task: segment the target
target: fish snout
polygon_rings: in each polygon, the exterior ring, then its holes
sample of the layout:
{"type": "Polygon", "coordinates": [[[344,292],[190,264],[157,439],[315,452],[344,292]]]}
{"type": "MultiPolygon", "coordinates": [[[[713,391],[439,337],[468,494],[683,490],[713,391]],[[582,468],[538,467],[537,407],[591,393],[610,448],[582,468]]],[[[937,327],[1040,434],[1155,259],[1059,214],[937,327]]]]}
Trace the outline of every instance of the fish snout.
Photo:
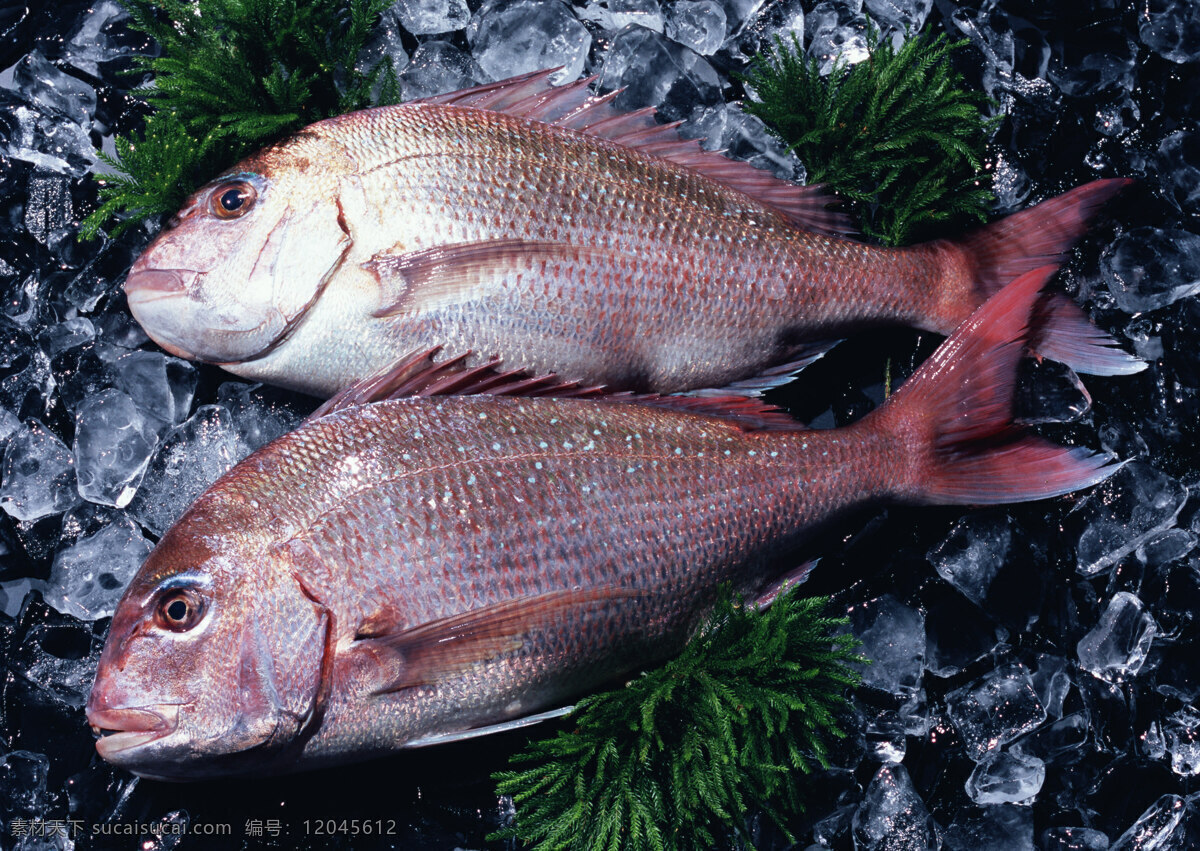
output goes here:
{"type": "Polygon", "coordinates": [[[131,303],[135,300],[145,302],[165,297],[185,295],[189,286],[197,276],[196,271],[179,269],[138,268],[136,263],[125,281],[125,291],[131,303]]]}
{"type": "Polygon", "coordinates": [[[87,719],[94,733],[100,736],[96,744],[99,755],[106,760],[119,762],[119,755],[125,752],[164,737],[175,731],[178,725],[180,705],[175,704],[113,708],[105,707],[98,689],[94,689],[87,704],[87,719]]]}

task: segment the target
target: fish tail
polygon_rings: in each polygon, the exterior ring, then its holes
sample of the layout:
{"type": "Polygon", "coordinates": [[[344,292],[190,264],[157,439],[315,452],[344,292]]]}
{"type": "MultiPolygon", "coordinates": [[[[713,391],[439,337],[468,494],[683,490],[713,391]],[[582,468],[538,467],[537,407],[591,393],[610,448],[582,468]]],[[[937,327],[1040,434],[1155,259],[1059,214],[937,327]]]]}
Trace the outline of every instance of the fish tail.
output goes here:
{"type": "MultiPolygon", "coordinates": [[[[1021,275],[1047,265],[1060,265],[1078,238],[1086,232],[1090,220],[1106,202],[1134,181],[1127,179],[1107,179],[1093,181],[1000,220],[957,241],[941,243],[955,259],[950,264],[961,274],[953,276],[944,316],[939,317],[948,329],[966,318],[972,310],[1021,275]]],[[[1120,349],[1116,341],[1092,324],[1079,306],[1064,295],[1048,295],[1042,315],[1046,326],[1035,344],[1039,353],[1064,363],[1080,372],[1102,375],[1132,374],[1145,368],[1146,363],[1120,349]]]]}
{"type": "Polygon", "coordinates": [[[1017,367],[1032,327],[1040,317],[1039,297],[1043,286],[1055,272],[1055,266],[1047,266],[1022,274],[974,313],[872,417],[884,441],[909,460],[897,488],[902,499],[935,504],[996,504],[1048,498],[1090,486],[1108,477],[1119,467],[1110,456],[1078,448],[1062,447],[1036,437],[1014,424],[1012,416],[1017,367]]]}

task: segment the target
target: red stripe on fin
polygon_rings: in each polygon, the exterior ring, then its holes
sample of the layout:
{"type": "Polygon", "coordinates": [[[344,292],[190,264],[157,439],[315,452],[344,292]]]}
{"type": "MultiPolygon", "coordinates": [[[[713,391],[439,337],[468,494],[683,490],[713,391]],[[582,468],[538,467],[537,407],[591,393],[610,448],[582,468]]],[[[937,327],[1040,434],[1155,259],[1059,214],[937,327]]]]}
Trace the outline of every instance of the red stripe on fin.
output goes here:
{"type": "Polygon", "coordinates": [[[1013,398],[1017,371],[1042,288],[1056,270],[1049,265],[1022,275],[975,312],[920,368],[908,382],[862,424],[895,431],[915,455],[911,474],[902,495],[920,502],[954,504],[995,504],[1048,498],[1093,485],[1111,475],[1120,465],[1111,463],[1111,456],[1058,446],[1025,433],[1013,423],[1013,398]]]}
{"type": "Polygon", "coordinates": [[[603,386],[563,380],[554,374],[532,375],[522,370],[501,370],[501,359],[495,358],[473,367],[467,367],[470,352],[434,362],[441,346],[410,353],[385,371],[357,383],[333,396],[311,414],[306,421],[310,422],[341,411],[367,404],[412,396],[461,395],[488,395],[514,397],[588,398],[597,401],[627,404],[639,404],[724,420],[746,431],[763,430],[795,430],[803,427],[782,409],[745,396],[735,395],[697,397],[607,392],[603,386]]]}
{"type": "Polygon", "coordinates": [[[679,123],[657,124],[653,106],[625,113],[611,104],[619,91],[600,96],[592,95],[588,86],[598,78],[592,76],[556,88],[549,80],[561,67],[533,72],[463,90],[407,102],[474,108],[509,114],[596,136],[698,172],[715,181],[739,191],[777,211],[798,228],[842,237],[856,232],[847,214],[828,208],[838,200],[818,186],[802,186],[776,178],[768,172],[714,152],[703,151],[698,140],[684,138],[676,131],[679,123]]]}
{"type": "MultiPolygon", "coordinates": [[[[977,290],[967,295],[958,316],[945,317],[953,324],[1020,275],[1048,264],[1059,264],[1064,260],[1078,238],[1086,232],[1091,219],[1106,202],[1134,181],[1127,179],[1105,179],[1091,182],[993,223],[948,246],[964,254],[977,290]]],[[[1120,349],[1118,343],[1091,323],[1081,309],[1068,299],[1058,296],[1045,315],[1046,326],[1037,345],[1039,352],[1062,362],[1079,372],[1104,375],[1131,374],[1145,368],[1144,362],[1120,349]]]]}

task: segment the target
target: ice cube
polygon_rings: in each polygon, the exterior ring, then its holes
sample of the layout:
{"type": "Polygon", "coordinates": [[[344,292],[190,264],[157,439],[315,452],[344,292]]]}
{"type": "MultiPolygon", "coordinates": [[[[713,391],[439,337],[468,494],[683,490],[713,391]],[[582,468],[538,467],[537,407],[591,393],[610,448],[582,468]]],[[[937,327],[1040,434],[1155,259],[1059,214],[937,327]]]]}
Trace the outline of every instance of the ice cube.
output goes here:
{"type": "Polygon", "coordinates": [[[402,0],[392,7],[399,21],[406,30],[414,35],[442,34],[460,30],[466,26],[470,17],[470,11],[465,0],[402,0]]]}
{"type": "Polygon", "coordinates": [[[947,714],[962,738],[967,755],[978,762],[991,752],[1039,726],[1047,719],[1047,713],[1038,696],[1028,669],[1022,663],[1012,663],[998,668],[988,675],[945,696],[947,714]]]}
{"type": "Polygon", "coordinates": [[[925,645],[924,617],[921,612],[902,603],[894,595],[888,594],[853,607],[848,612],[851,632],[862,642],[859,652],[871,663],[861,666],[862,684],[891,694],[909,696],[915,694],[920,687],[924,663],[925,645]]]}
{"type": "Polygon", "coordinates": [[[185,361],[156,352],[146,351],[133,351],[118,357],[110,367],[116,386],[129,395],[141,413],[154,422],[160,431],[181,422],[187,417],[198,380],[197,369],[185,361]]]}
{"type": "Polygon", "coordinates": [[[1142,227],[1127,231],[1105,250],[1101,258],[1101,269],[1104,279],[1118,306],[1130,314],[1158,309],[1200,292],[1200,236],[1183,230],[1142,227]]]}
{"type": "Polygon", "coordinates": [[[1157,534],[1149,538],[1136,549],[1136,556],[1145,568],[1158,569],[1172,562],[1183,559],[1195,548],[1200,539],[1196,533],[1187,530],[1175,528],[1157,534]]]}
{"type": "Polygon", "coordinates": [[[1174,794],[1167,794],[1160,797],[1142,814],[1130,828],[1120,835],[1110,847],[1110,851],[1171,851],[1185,847],[1182,843],[1186,830],[1182,824],[1188,808],[1183,798],[1174,794]]]}
{"type": "Polygon", "coordinates": [[[856,851],[913,851],[937,847],[936,828],[925,803],[917,792],[903,765],[883,766],[875,775],[865,792],[863,799],[852,820],[852,833],[856,851]]]}
{"type": "MultiPolygon", "coordinates": [[[[727,42],[727,49],[731,56],[745,62],[750,62],[760,55],[774,52],[780,43],[790,51],[794,45],[803,45],[805,33],[805,16],[804,5],[798,0],[774,0],[757,11],[738,35],[727,42]]],[[[753,99],[757,98],[755,93],[747,87],[747,93],[753,99]]]]}
{"type": "Polygon", "coordinates": [[[1084,527],[1077,544],[1077,571],[1086,576],[1091,576],[1107,569],[1159,533],[1173,525],[1187,498],[1187,489],[1177,481],[1143,462],[1135,461],[1127,464],[1094,490],[1073,509],[1072,514],[1084,527]]]}
{"type": "MultiPolygon", "coordinates": [[[[77,28],[65,46],[64,57],[70,65],[99,78],[105,75],[103,68],[118,60],[134,56],[133,46],[113,37],[112,32],[115,25],[128,21],[129,15],[126,9],[114,0],[99,0],[86,11],[77,28]]],[[[147,52],[148,46],[143,43],[137,52],[147,52]]]]}
{"type": "Polygon", "coordinates": [[[670,16],[665,23],[665,33],[667,37],[703,56],[708,56],[716,52],[724,41],[726,33],[726,18],[724,10],[715,0],[680,0],[671,9],[670,16]]]}
{"type": "Polygon", "coordinates": [[[1165,198],[1183,212],[1200,214],[1200,133],[1180,130],[1167,135],[1160,144],[1152,167],[1157,174],[1160,190],[1165,198]]]}
{"type": "Polygon", "coordinates": [[[555,0],[492,0],[481,7],[466,29],[474,58],[489,80],[499,80],[523,73],[562,66],[562,70],[551,77],[552,82],[559,84],[575,80],[581,75],[591,44],[591,36],[584,25],[572,15],[567,6],[555,0]]]}
{"type": "Polygon", "coordinates": [[[436,40],[422,43],[413,53],[410,60],[401,77],[404,99],[409,100],[441,94],[475,86],[484,79],[484,73],[470,56],[448,41],[436,40]]]}
{"type": "Polygon", "coordinates": [[[1037,670],[1032,675],[1032,680],[1040,701],[1046,709],[1049,717],[1061,718],[1065,699],[1071,687],[1071,679],[1067,671],[1068,662],[1065,658],[1048,654],[1037,654],[1037,670]]]}
{"type": "Polygon", "coordinates": [[[94,87],[60,70],[48,61],[39,50],[34,50],[23,58],[17,65],[14,75],[14,88],[45,113],[84,127],[89,127],[97,107],[97,97],[94,87]]]}
{"type": "Polygon", "coordinates": [[[1044,830],[1041,835],[1039,848],[1045,851],[1108,851],[1110,844],[1108,835],[1096,829],[1081,827],[1055,827],[1044,830]]]}
{"type": "Polygon", "coordinates": [[[87,399],[77,412],[74,451],[79,494],[90,502],[122,508],[132,500],[157,444],[158,437],[154,422],[147,421],[127,394],[115,389],[106,389],[87,399]]]}
{"type": "Polygon", "coordinates": [[[76,485],[74,459],[69,449],[38,420],[29,420],[12,435],[5,449],[0,484],[0,508],[19,521],[32,521],[65,511],[79,501],[76,485]]]}
{"type": "Polygon", "coordinates": [[[129,514],[154,534],[161,535],[205,488],[230,469],[240,457],[237,434],[229,411],[222,406],[208,405],[198,409],[193,416],[165,436],[158,453],[153,460],[134,499],[128,507],[129,514]]]}
{"type": "Polygon", "coordinates": [[[1104,51],[1090,53],[1078,60],[1055,63],[1048,73],[1049,80],[1066,94],[1073,97],[1086,97],[1109,91],[1127,91],[1133,88],[1135,80],[1135,53],[1121,55],[1104,51]]]}
{"type": "Polygon", "coordinates": [[[655,32],[632,26],[621,31],[612,41],[600,71],[600,86],[601,90],[624,89],[614,102],[619,109],[635,109],[647,106],[656,106],[663,121],[687,120],[697,108],[712,107],[722,103],[721,81],[712,66],[695,52],[655,32]]]}
{"type": "Polygon", "coordinates": [[[96,333],[93,323],[85,317],[75,317],[46,328],[38,337],[38,342],[51,360],[65,352],[83,345],[95,339],[96,333]]]}
{"type": "Polygon", "coordinates": [[[988,589],[1007,559],[1013,536],[1013,519],[1007,515],[995,513],[971,514],[956,522],[946,537],[928,552],[927,557],[939,575],[977,605],[982,606],[986,598],[988,589]]]}
{"type": "Polygon", "coordinates": [[[902,34],[909,32],[914,34],[920,31],[933,6],[933,0],[864,0],[865,9],[872,19],[886,29],[890,29],[902,34]]]}
{"type": "Polygon", "coordinates": [[[868,721],[864,729],[868,752],[876,761],[886,764],[902,762],[906,752],[906,728],[904,720],[898,711],[891,709],[877,710],[868,721]]]}
{"type": "Polygon", "coordinates": [[[746,161],[785,180],[805,179],[805,167],[780,139],[769,131],[761,120],[744,112],[738,105],[718,105],[697,110],[683,128],[687,136],[702,138],[701,146],[710,150],[721,150],[729,157],[746,161]]]}
{"type": "Polygon", "coordinates": [[[1172,771],[1179,775],[1188,777],[1200,774],[1200,713],[1188,706],[1168,716],[1161,727],[1166,751],[1169,755],[1172,771]]]}
{"type": "Polygon", "coordinates": [[[577,13],[581,19],[592,21],[605,31],[616,32],[627,26],[634,25],[660,33],[664,31],[664,16],[657,0],[589,0],[577,13]]]}
{"type": "Polygon", "coordinates": [[[44,754],[21,750],[15,750],[0,757],[0,820],[7,825],[14,816],[21,816],[26,818],[43,816],[50,805],[51,799],[47,786],[50,764],[49,758],[44,754]]]}
{"type": "Polygon", "coordinates": [[[856,4],[834,0],[821,0],[806,17],[806,26],[811,36],[808,53],[818,60],[820,74],[825,75],[830,73],[835,64],[850,65],[863,61],[868,55],[866,36],[866,19],[861,13],[861,3],[856,4]]]}
{"type": "Polygon", "coordinates": [[[1029,802],[1040,791],[1045,779],[1046,770],[1044,762],[1039,758],[1018,753],[994,750],[984,756],[977,764],[966,782],[965,788],[968,795],[975,803],[982,805],[1029,802]]]}
{"type": "Polygon", "coordinates": [[[946,851],[1033,851],[1033,814],[1028,807],[1007,804],[981,807],[977,815],[965,807],[945,831],[942,848],[946,851]]]}
{"type": "Polygon", "coordinates": [[[1052,723],[1023,737],[1012,745],[1010,752],[1013,756],[1035,757],[1047,763],[1056,762],[1074,762],[1085,755],[1084,747],[1089,740],[1090,720],[1089,713],[1085,710],[1078,713],[1071,713],[1052,723]]]}
{"type": "Polygon", "coordinates": [[[1139,16],[1139,34],[1143,43],[1156,53],[1173,62],[1181,64],[1192,62],[1200,58],[1200,6],[1190,0],[1145,0],[1137,5],[1139,16]]]}
{"type": "Polygon", "coordinates": [[[93,535],[82,538],[56,555],[45,595],[46,601],[59,611],[87,621],[112,616],[120,596],[152,548],[152,544],[144,537],[136,524],[127,517],[120,517],[93,535]]]}
{"type": "Polygon", "coordinates": [[[48,245],[53,237],[73,219],[72,203],[66,176],[38,169],[31,178],[29,184],[29,192],[25,210],[24,223],[28,232],[44,245],[48,245]]]}
{"type": "Polygon", "coordinates": [[[1037,360],[1023,359],[1018,368],[1019,380],[1014,406],[1016,418],[1026,424],[1035,424],[1057,422],[1073,422],[1084,416],[1091,409],[1092,399],[1085,386],[1076,373],[1064,364],[1047,359],[1037,360]]]}
{"type": "Polygon", "coordinates": [[[219,387],[217,395],[218,403],[230,412],[239,441],[239,455],[246,455],[297,427],[308,412],[300,409],[293,395],[260,385],[249,385],[239,382],[226,382],[219,387]]]}
{"type": "MultiPolygon", "coordinates": [[[[407,5],[402,2],[382,12],[378,23],[357,57],[356,70],[364,74],[376,69],[383,60],[390,64],[390,71],[399,77],[409,64],[409,56],[404,47],[404,28],[400,21],[401,10],[407,5]]],[[[382,83],[382,77],[377,79],[377,89],[382,83]]],[[[378,90],[372,93],[374,99],[378,99],[378,90]]],[[[380,71],[381,75],[388,69],[385,65],[380,71]]]]}
{"type": "Polygon", "coordinates": [[[1143,665],[1157,631],[1155,620],[1145,609],[1140,599],[1131,593],[1122,591],[1115,594],[1102,614],[1096,627],[1086,634],[1077,644],[1077,651],[1081,667],[1102,678],[1110,680],[1120,680],[1136,677],[1143,665]]]}

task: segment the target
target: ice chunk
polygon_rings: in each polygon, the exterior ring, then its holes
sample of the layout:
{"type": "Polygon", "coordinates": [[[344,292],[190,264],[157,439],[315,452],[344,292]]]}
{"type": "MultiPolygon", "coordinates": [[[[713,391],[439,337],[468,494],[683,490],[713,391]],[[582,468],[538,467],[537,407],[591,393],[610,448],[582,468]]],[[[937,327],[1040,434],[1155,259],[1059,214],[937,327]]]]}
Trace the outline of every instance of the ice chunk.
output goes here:
{"type": "Polygon", "coordinates": [[[422,43],[414,52],[409,63],[401,77],[404,100],[411,100],[459,90],[476,85],[484,80],[484,73],[470,56],[448,41],[435,40],[422,43]]]}
{"type": "Polygon", "coordinates": [[[1186,830],[1182,823],[1188,808],[1183,798],[1174,794],[1160,796],[1111,846],[1109,851],[1165,851],[1184,848],[1183,841],[1186,830]]]}
{"type": "Polygon", "coordinates": [[[77,412],[74,451],[79,495],[92,502],[122,508],[132,500],[153,454],[158,438],[154,424],[145,418],[128,395],[116,389],[107,389],[87,399],[77,412]]]}
{"type": "Polygon", "coordinates": [[[1155,569],[1184,558],[1194,549],[1200,540],[1196,533],[1183,529],[1173,528],[1154,535],[1139,546],[1136,551],[1137,558],[1145,567],[1155,569]]]}
{"type": "Polygon", "coordinates": [[[1139,13],[1139,34],[1143,43],[1152,50],[1172,62],[1183,64],[1200,59],[1200,6],[1190,0],[1145,0],[1137,6],[1139,13]]]}
{"type": "Polygon", "coordinates": [[[851,631],[862,643],[859,652],[871,662],[862,667],[862,680],[864,685],[892,694],[906,696],[915,694],[920,687],[924,662],[925,641],[924,618],[921,612],[901,603],[894,595],[889,594],[853,607],[848,613],[851,631]]]}
{"type": "MultiPolygon", "coordinates": [[[[102,77],[102,68],[117,60],[133,56],[135,52],[132,46],[113,37],[112,32],[114,25],[129,20],[128,11],[114,0],[100,0],[89,8],[65,47],[65,58],[71,65],[96,77],[102,77]]],[[[141,52],[145,52],[146,45],[139,45],[141,52]]]]}
{"type": "Polygon", "coordinates": [[[29,420],[11,436],[5,450],[0,478],[0,506],[11,516],[20,521],[31,521],[65,511],[79,501],[76,485],[74,461],[70,450],[38,420],[29,420]]]}
{"type": "Polygon", "coordinates": [[[117,358],[110,367],[117,387],[130,396],[140,412],[156,423],[163,431],[167,426],[177,425],[187,417],[198,380],[196,368],[185,361],[156,352],[146,351],[134,351],[117,358]]]}
{"type": "Polygon", "coordinates": [[[83,538],[56,555],[45,595],[46,601],[56,609],[84,620],[92,620],[111,616],[123,591],[151,550],[152,545],[128,517],[120,517],[94,534],[83,538]]]}
{"type": "MultiPolygon", "coordinates": [[[[805,16],[804,7],[800,0],[775,0],[758,11],[737,36],[729,41],[726,48],[731,55],[748,62],[761,54],[775,51],[779,41],[789,50],[796,44],[803,45],[805,32],[805,16]]],[[[748,89],[751,98],[755,98],[754,93],[748,89]]]]}
{"type": "Polygon", "coordinates": [[[1033,841],[1033,814],[1028,807],[1013,805],[994,805],[981,808],[977,814],[971,812],[969,808],[964,808],[945,831],[942,848],[947,851],[1031,851],[1035,847],[1033,841]]]}
{"type": "Polygon", "coordinates": [[[845,65],[855,64],[867,58],[868,54],[866,38],[866,19],[861,13],[861,5],[833,0],[821,0],[807,16],[806,25],[811,36],[808,52],[818,60],[820,74],[829,74],[836,62],[845,65]]]}
{"type": "Polygon", "coordinates": [[[20,422],[19,418],[5,408],[0,407],[0,448],[4,445],[10,435],[14,433],[20,426],[20,422]]]}
{"type": "Polygon", "coordinates": [[[1071,687],[1071,679],[1067,671],[1068,662],[1065,658],[1044,654],[1038,654],[1036,671],[1031,676],[1038,696],[1050,717],[1061,718],[1065,699],[1071,687]]]}
{"type": "MultiPolygon", "coordinates": [[[[41,600],[32,599],[22,613],[22,621],[27,628],[16,636],[16,645],[11,652],[8,671],[29,686],[24,690],[26,729],[22,732],[32,734],[28,710],[30,706],[39,705],[62,719],[70,718],[71,728],[77,728],[80,718],[77,713],[84,705],[93,683],[103,641],[94,633],[93,625],[53,610],[41,600]]],[[[39,723],[54,722],[53,718],[39,719],[39,723]]]]}
{"type": "Polygon", "coordinates": [[[465,0],[401,0],[393,8],[400,22],[407,31],[415,35],[441,34],[456,31],[465,27],[470,17],[470,11],[465,0]]]}
{"type": "Polygon", "coordinates": [[[562,66],[561,70],[550,79],[558,84],[577,79],[581,75],[591,44],[591,36],[584,25],[573,16],[565,5],[555,0],[517,0],[513,2],[493,0],[482,7],[467,27],[467,36],[474,57],[489,80],[498,80],[523,73],[562,66]]]}
{"type": "Polygon", "coordinates": [[[1026,802],[1036,796],[1044,783],[1046,771],[1044,762],[1039,758],[1016,753],[994,750],[985,755],[978,763],[967,780],[965,788],[968,795],[976,803],[982,805],[1026,802]]]}
{"type": "Polygon", "coordinates": [[[634,25],[660,33],[664,31],[664,16],[657,0],[589,0],[588,4],[578,11],[579,18],[597,23],[603,30],[614,32],[622,29],[627,26],[634,25]]]}
{"type": "Polygon", "coordinates": [[[131,516],[153,533],[161,535],[205,488],[230,469],[239,459],[239,444],[230,412],[222,406],[208,405],[199,408],[191,418],[167,434],[128,510],[131,516]]]}
{"type": "Polygon", "coordinates": [[[1172,771],[1181,776],[1194,776],[1200,773],[1200,713],[1189,706],[1169,715],[1163,723],[1162,728],[1165,750],[1169,754],[1172,771]]]}
{"type": "Polygon", "coordinates": [[[621,31],[613,40],[600,71],[600,86],[601,90],[624,89],[614,102],[619,109],[628,109],[655,106],[663,120],[687,120],[698,107],[711,107],[722,103],[721,81],[712,66],[695,52],[651,31],[633,26],[621,31]]]}
{"type": "Polygon", "coordinates": [[[38,169],[30,179],[28,199],[26,203],[24,221],[26,228],[33,237],[43,244],[48,245],[52,240],[73,218],[72,202],[68,187],[68,181],[65,176],[38,169]]]}
{"type": "Polygon", "coordinates": [[[1013,537],[1013,522],[1011,517],[1002,514],[986,513],[966,516],[957,522],[946,537],[928,552],[927,557],[939,575],[976,604],[982,606],[991,583],[1006,561],[1013,537]]]}
{"type": "Polygon", "coordinates": [[[15,750],[0,758],[0,816],[7,825],[14,816],[30,818],[44,816],[50,804],[50,797],[47,786],[50,765],[50,761],[46,755],[25,750],[15,750]]]}
{"type": "Polygon", "coordinates": [[[862,801],[852,820],[852,830],[855,848],[859,851],[913,851],[937,847],[936,828],[927,807],[914,787],[903,764],[882,767],[876,774],[867,788],[862,801]]]}
{"type": "Polygon", "coordinates": [[[1084,756],[1084,747],[1088,742],[1090,726],[1090,716],[1086,710],[1078,713],[1071,713],[1049,725],[1031,733],[1014,743],[1010,751],[1014,756],[1035,757],[1047,763],[1074,761],[1066,758],[1071,754],[1084,756]]]}
{"type": "Polygon", "coordinates": [[[17,90],[45,113],[85,127],[90,126],[97,106],[97,96],[94,87],[54,67],[39,51],[35,50],[23,58],[17,65],[14,75],[14,84],[17,90]]]}
{"type": "MultiPolygon", "coordinates": [[[[384,61],[390,63],[390,70],[399,77],[409,64],[409,57],[403,43],[405,28],[400,21],[401,12],[408,5],[402,2],[382,12],[378,23],[357,57],[356,68],[360,73],[367,73],[384,61]]],[[[383,84],[382,74],[387,70],[385,65],[376,83],[377,88],[383,84]]],[[[372,97],[378,98],[378,91],[374,91],[372,97]]]]}
{"type": "Polygon", "coordinates": [[[1164,197],[1182,211],[1189,213],[1200,213],[1200,133],[1192,131],[1177,131],[1166,136],[1160,144],[1154,162],[1154,169],[1157,173],[1160,189],[1164,197]]]}
{"type": "Polygon", "coordinates": [[[239,382],[226,382],[218,388],[218,403],[229,411],[232,417],[239,442],[239,455],[244,456],[297,427],[306,414],[295,405],[294,398],[285,393],[258,385],[249,385],[239,382]]]}
{"type": "Polygon", "coordinates": [[[1081,418],[1091,409],[1092,399],[1083,383],[1075,372],[1065,365],[1053,360],[1037,360],[1030,358],[1022,361],[1018,368],[1020,378],[1014,404],[1016,416],[1022,423],[1031,424],[1058,422],[1072,422],[1081,418]]]}
{"type": "Polygon", "coordinates": [[[1106,52],[1093,52],[1076,61],[1069,61],[1055,64],[1048,73],[1049,79],[1067,95],[1075,97],[1085,97],[1108,91],[1124,91],[1132,89],[1135,79],[1135,55],[1131,53],[1123,55],[1106,52]]]}
{"type": "Polygon", "coordinates": [[[679,0],[672,9],[669,17],[665,23],[665,32],[667,37],[703,56],[714,54],[724,41],[726,33],[726,18],[724,10],[715,0],[679,0]]]}
{"type": "Polygon", "coordinates": [[[1049,851],[1108,851],[1110,845],[1108,835],[1096,829],[1081,827],[1055,827],[1046,829],[1041,835],[1039,848],[1049,851]]]}
{"type": "Polygon", "coordinates": [[[928,671],[938,677],[949,677],[959,673],[967,666],[982,658],[995,648],[999,639],[996,625],[989,617],[974,606],[963,606],[961,594],[945,585],[937,583],[940,592],[933,588],[928,589],[923,604],[926,626],[925,664],[928,671]]]}
{"type": "Polygon", "coordinates": [[[65,352],[83,345],[95,339],[96,333],[93,323],[85,317],[75,317],[49,327],[40,334],[38,340],[48,357],[52,359],[65,352]]]}
{"type": "Polygon", "coordinates": [[[1155,620],[1145,609],[1140,599],[1131,593],[1122,591],[1115,594],[1102,614],[1096,627],[1086,634],[1077,644],[1077,651],[1081,667],[1104,679],[1117,680],[1135,677],[1141,669],[1157,631],[1155,620]]]}
{"type": "Polygon", "coordinates": [[[869,754],[877,761],[885,764],[902,762],[906,752],[906,727],[903,719],[898,711],[890,709],[883,709],[877,712],[868,721],[864,729],[869,754]]]}
{"type": "Polygon", "coordinates": [[[1104,279],[1118,306],[1129,314],[1158,309],[1200,292],[1200,236],[1183,230],[1142,227],[1127,231],[1105,250],[1101,258],[1101,269],[1104,279]]]}
{"type": "Polygon", "coordinates": [[[1047,713],[1038,696],[1028,669],[1023,664],[1015,663],[998,668],[985,677],[969,685],[948,693],[945,698],[947,714],[962,738],[967,755],[977,762],[989,753],[1034,729],[1046,720],[1047,713]]]}
{"type": "Polygon", "coordinates": [[[1159,533],[1173,525],[1187,498],[1187,489],[1177,481],[1143,462],[1135,461],[1124,466],[1080,502],[1072,512],[1084,526],[1077,545],[1077,570],[1087,577],[1107,569],[1159,533]]]}
{"type": "Polygon", "coordinates": [[[915,34],[920,31],[933,6],[933,0],[864,0],[865,9],[874,21],[886,28],[894,30],[901,34],[907,31],[915,34]]]}

